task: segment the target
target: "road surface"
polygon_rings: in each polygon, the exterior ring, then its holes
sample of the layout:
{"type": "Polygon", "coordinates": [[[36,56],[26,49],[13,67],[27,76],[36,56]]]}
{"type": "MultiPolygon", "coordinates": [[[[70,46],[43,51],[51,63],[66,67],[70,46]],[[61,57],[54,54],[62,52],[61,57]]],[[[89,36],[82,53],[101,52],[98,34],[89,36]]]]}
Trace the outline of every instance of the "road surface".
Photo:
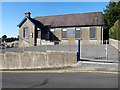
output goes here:
{"type": "Polygon", "coordinates": [[[118,74],[111,74],[99,73],[91,72],[93,73],[83,72],[66,73],[49,73],[33,72],[6,72],[2,73],[2,87],[5,88],[118,88],[118,74]]]}

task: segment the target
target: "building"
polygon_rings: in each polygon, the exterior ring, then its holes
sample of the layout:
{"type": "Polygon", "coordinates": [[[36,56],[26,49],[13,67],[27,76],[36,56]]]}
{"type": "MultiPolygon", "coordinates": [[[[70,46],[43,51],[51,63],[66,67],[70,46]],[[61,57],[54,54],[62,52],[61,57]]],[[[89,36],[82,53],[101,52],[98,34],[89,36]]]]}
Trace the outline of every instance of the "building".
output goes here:
{"type": "Polygon", "coordinates": [[[65,43],[69,41],[71,41],[76,44],[79,39],[84,43],[102,43],[99,41],[103,40],[103,16],[102,12],[82,13],[84,14],[66,14],[62,15],[46,16],[41,16],[33,18],[31,18],[30,14],[32,13],[26,11],[25,16],[22,21],[18,24],[19,30],[19,47],[35,46],[39,45],[43,45],[45,41],[49,41],[50,43],[57,44],[65,43]]]}

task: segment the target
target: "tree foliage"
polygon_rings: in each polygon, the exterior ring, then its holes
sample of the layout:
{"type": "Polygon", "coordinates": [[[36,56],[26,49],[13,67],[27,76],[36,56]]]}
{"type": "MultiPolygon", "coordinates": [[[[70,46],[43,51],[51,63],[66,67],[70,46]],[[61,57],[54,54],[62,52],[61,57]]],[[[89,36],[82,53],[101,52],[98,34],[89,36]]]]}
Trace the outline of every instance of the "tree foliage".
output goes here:
{"type": "Polygon", "coordinates": [[[2,39],[6,39],[7,37],[7,35],[3,35],[2,38],[2,39]]]}
{"type": "Polygon", "coordinates": [[[104,17],[104,37],[105,39],[109,37],[108,33],[110,28],[111,28],[118,19],[120,19],[120,1],[118,2],[111,2],[106,6],[106,10],[104,10],[104,14],[105,12],[104,17]]]}
{"type": "Polygon", "coordinates": [[[112,26],[109,30],[109,37],[115,39],[120,40],[120,27],[119,29],[120,23],[119,25],[120,21],[120,20],[117,20],[114,25],[115,26],[112,26]]]}
{"type": "Polygon", "coordinates": [[[15,37],[7,38],[7,35],[3,35],[2,38],[2,42],[6,41],[4,42],[10,42],[18,40],[19,39],[15,37]]]}

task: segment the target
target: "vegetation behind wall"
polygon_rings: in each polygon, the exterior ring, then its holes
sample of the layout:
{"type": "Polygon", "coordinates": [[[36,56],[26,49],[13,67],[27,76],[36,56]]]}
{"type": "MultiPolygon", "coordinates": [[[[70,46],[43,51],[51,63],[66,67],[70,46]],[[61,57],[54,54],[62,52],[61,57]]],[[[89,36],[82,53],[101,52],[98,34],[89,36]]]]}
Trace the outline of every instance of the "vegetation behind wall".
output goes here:
{"type": "Polygon", "coordinates": [[[113,39],[120,40],[120,19],[118,20],[117,20],[113,26],[109,29],[109,37],[113,39]]]}
{"type": "Polygon", "coordinates": [[[104,40],[109,38],[109,37],[117,39],[115,38],[118,38],[116,33],[117,32],[113,30],[116,28],[116,25],[113,24],[119,19],[120,19],[120,1],[118,2],[111,2],[107,5],[105,10],[104,11],[104,40]],[[116,35],[108,36],[112,34],[115,34],[116,35]],[[109,34],[109,30],[112,30],[110,32],[111,34],[109,34]]]}

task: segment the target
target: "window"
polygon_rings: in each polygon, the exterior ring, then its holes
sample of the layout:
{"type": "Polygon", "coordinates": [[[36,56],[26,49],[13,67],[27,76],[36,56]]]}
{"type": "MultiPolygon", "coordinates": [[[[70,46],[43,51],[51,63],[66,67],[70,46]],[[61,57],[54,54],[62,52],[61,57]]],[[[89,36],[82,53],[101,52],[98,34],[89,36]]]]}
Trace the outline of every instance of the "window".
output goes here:
{"type": "Polygon", "coordinates": [[[62,39],[67,39],[67,29],[63,28],[65,29],[62,29],[62,39]]]}
{"type": "Polygon", "coordinates": [[[27,27],[23,29],[23,37],[25,38],[29,38],[29,32],[28,27],[27,27]]]}
{"type": "Polygon", "coordinates": [[[75,39],[81,39],[81,28],[76,28],[75,33],[75,39]]]}
{"type": "Polygon", "coordinates": [[[96,39],[96,28],[94,27],[90,27],[90,34],[89,32],[90,36],[89,34],[90,39],[96,39]]]}
{"type": "Polygon", "coordinates": [[[41,31],[39,29],[38,33],[38,37],[36,38],[41,38],[41,31]]]}

